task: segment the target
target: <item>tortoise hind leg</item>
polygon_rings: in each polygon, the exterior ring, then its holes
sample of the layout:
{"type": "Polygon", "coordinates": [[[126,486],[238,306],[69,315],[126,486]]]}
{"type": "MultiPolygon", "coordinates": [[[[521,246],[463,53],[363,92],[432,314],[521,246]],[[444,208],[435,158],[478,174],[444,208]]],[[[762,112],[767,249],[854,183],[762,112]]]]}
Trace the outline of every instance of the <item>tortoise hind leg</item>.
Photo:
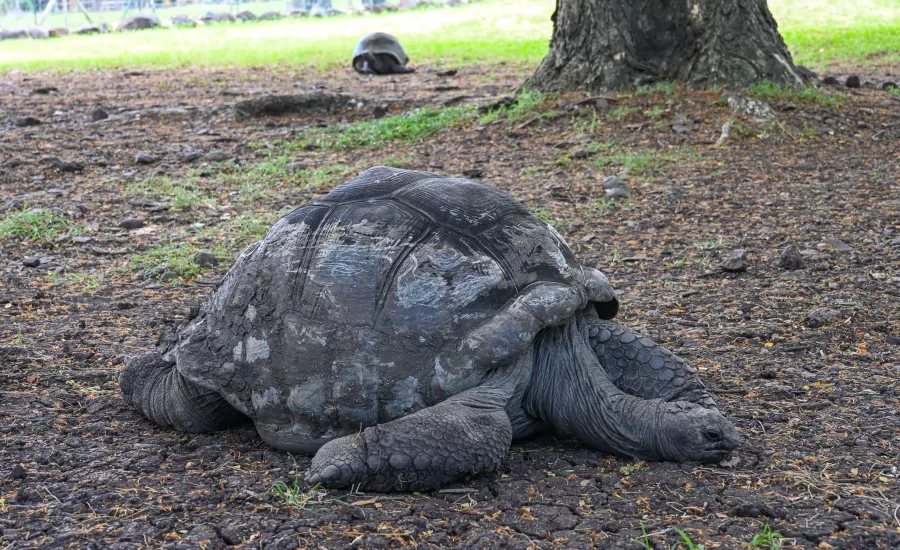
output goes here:
{"type": "Polygon", "coordinates": [[[247,418],[235,409],[217,392],[203,388],[186,379],[175,367],[175,363],[166,361],[157,353],[151,352],[128,360],[124,370],[120,373],[119,382],[125,401],[138,410],[153,422],[162,426],[170,426],[183,431],[199,433],[221,430],[238,424],[247,418]]]}
{"type": "Polygon", "coordinates": [[[666,401],[689,401],[710,409],[717,409],[716,404],[692,368],[666,348],[613,321],[586,317],[588,341],[611,380],[623,392],[646,399],[662,399],[666,401]]]}
{"type": "Polygon", "coordinates": [[[348,488],[357,486],[361,489],[382,492],[431,490],[467,475],[494,471],[507,452],[512,438],[511,424],[504,408],[510,393],[502,388],[482,386],[463,392],[436,405],[388,423],[367,428],[358,434],[335,439],[324,445],[313,458],[306,480],[311,483],[320,483],[329,488],[348,488]]]}

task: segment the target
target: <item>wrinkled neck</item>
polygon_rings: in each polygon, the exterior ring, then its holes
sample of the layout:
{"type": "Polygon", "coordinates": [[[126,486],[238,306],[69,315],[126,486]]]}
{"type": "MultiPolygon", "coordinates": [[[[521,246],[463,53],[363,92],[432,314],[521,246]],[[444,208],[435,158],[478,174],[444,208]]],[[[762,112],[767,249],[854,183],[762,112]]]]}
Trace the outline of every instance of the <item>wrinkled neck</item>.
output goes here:
{"type": "Polygon", "coordinates": [[[549,424],[558,435],[573,436],[594,447],[610,453],[649,459],[659,458],[664,452],[665,443],[660,439],[667,405],[659,400],[645,400],[624,393],[611,382],[587,342],[586,335],[576,318],[561,326],[547,329],[538,335],[535,347],[535,357],[531,383],[525,398],[525,407],[527,412],[549,424]]]}

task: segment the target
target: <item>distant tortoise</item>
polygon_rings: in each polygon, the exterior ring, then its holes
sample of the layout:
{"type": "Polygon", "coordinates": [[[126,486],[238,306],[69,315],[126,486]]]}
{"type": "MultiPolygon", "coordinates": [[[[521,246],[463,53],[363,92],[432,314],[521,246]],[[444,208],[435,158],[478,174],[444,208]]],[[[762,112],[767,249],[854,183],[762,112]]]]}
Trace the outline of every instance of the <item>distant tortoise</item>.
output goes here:
{"type": "Polygon", "coordinates": [[[376,32],[364,36],[359,42],[354,50],[352,63],[355,70],[362,74],[374,74],[379,75],[412,73],[416,70],[407,66],[409,59],[396,37],[382,32],[376,32]]]}
{"type": "Polygon", "coordinates": [[[128,360],[119,380],[126,401],[156,423],[192,432],[222,430],[249,417],[266,443],[289,452],[315,454],[306,480],[334,488],[356,486],[375,491],[431,490],[468,474],[494,471],[508,450],[511,440],[546,430],[576,438],[602,451],[651,460],[718,462],[741,442],[733,425],[720,414],[693,370],[664,348],[611,321],[619,307],[614,291],[602,272],[579,265],[559,234],[497,188],[466,179],[449,179],[423,172],[376,167],[282,218],[263,239],[243,252],[222,283],[165,354],[150,353],[128,360]]]}

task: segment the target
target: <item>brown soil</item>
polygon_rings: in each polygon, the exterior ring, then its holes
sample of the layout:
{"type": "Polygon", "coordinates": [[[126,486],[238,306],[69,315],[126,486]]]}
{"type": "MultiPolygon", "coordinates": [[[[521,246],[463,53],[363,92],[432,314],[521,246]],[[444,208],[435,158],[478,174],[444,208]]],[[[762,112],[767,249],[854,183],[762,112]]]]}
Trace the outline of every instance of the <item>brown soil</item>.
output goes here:
{"type": "Polygon", "coordinates": [[[621,321],[668,345],[697,367],[747,440],[726,467],[633,462],[550,437],[515,443],[500,473],[470,479],[448,492],[394,496],[309,490],[305,506],[290,506],[272,492],[273,483],[293,483],[310,461],[267,448],[251,428],[198,436],[158,429],[122,402],[115,379],[124,357],[151,348],[159,334],[183,321],[229,267],[225,263],[181,284],[162,283],[125,268],[130,257],[203,222],[208,229],[242,214],[265,215],[319,196],[331,186],[284,185],[259,198],[247,198],[215,177],[218,164],[186,159],[186,152],[220,150],[241,162],[260,163],[273,145],[312,125],[372,117],[372,110],[341,115],[289,116],[235,121],[223,104],[267,93],[294,93],[319,89],[395,99],[390,113],[466,95],[460,102],[487,101],[518,86],[525,68],[464,68],[451,78],[426,70],[406,77],[371,79],[351,74],[289,74],[268,69],[103,72],[65,75],[8,73],[0,78],[0,201],[15,209],[40,206],[57,209],[80,231],[80,241],[0,242],[0,548],[294,548],[299,547],[640,548],[642,525],[653,548],[672,548],[680,539],[672,525],[708,548],[743,548],[769,523],[785,548],[900,548],[898,472],[900,344],[900,189],[899,178],[900,100],[881,90],[854,89],[844,105],[830,109],[795,100],[774,101],[779,123],[762,123],[734,115],[714,91],[622,96],[595,111],[574,95],[551,98],[542,108],[557,115],[447,128],[423,142],[344,152],[296,149],[293,156],[317,169],[343,163],[360,171],[389,157],[404,157],[407,166],[455,176],[480,168],[482,180],[503,188],[558,227],[583,263],[601,268],[623,293],[621,321]],[[177,180],[191,169],[211,176],[196,180],[217,202],[200,210],[167,211],[165,204],[130,200],[125,188],[161,170],[177,180]],[[629,150],[631,200],[604,202],[601,180],[623,167],[596,161],[629,150]],[[786,272],[774,263],[789,238],[804,254],[806,268],[786,272]],[[718,266],[736,247],[746,249],[750,265],[744,273],[725,273],[718,266]],[[818,328],[805,321],[807,313],[824,306],[841,314],[818,328]],[[40,160],[49,155],[84,167],[69,173],[40,160]],[[719,148],[713,145],[729,117],[736,120],[731,139],[719,148]],[[96,105],[115,115],[102,123],[88,122],[96,105]],[[125,218],[141,218],[148,226],[134,231],[118,227],[125,218]],[[37,126],[15,127],[12,120],[29,114],[43,121],[37,126]],[[591,142],[610,145],[581,158],[574,152],[591,142]],[[608,117],[608,109],[635,107],[620,120],[608,117]],[[151,165],[134,164],[137,152],[159,158],[151,165]],[[14,167],[2,164],[14,156],[24,162],[14,167]],[[43,257],[36,268],[22,262],[43,257]]]}

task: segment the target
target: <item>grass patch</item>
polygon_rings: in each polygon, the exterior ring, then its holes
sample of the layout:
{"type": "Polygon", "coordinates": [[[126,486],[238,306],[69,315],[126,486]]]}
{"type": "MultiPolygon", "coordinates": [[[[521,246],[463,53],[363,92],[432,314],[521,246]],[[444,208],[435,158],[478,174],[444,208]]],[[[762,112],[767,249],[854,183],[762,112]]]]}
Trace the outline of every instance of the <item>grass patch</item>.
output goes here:
{"type": "Polygon", "coordinates": [[[418,141],[432,136],[445,127],[452,126],[470,117],[472,110],[468,108],[451,107],[449,108],[422,108],[406,113],[375,120],[358,122],[343,126],[337,126],[321,129],[315,128],[305,131],[298,142],[292,145],[301,148],[311,146],[336,151],[364,148],[374,148],[383,146],[395,141],[408,143],[418,141]]]}
{"type": "Polygon", "coordinates": [[[56,238],[61,231],[69,227],[69,222],[63,217],[50,210],[39,208],[34,208],[6,214],[0,221],[0,241],[23,240],[49,242],[56,238]]]}
{"type": "Polygon", "coordinates": [[[479,119],[480,124],[485,125],[489,124],[501,118],[505,118],[509,124],[526,121],[537,116],[548,118],[555,115],[555,111],[550,110],[546,108],[545,102],[547,98],[546,94],[540,93],[525,89],[515,97],[515,101],[508,105],[502,105],[481,116],[479,119]]]}
{"type": "MultiPolygon", "coordinates": [[[[546,55],[552,31],[551,15],[556,5],[546,0],[498,0],[443,9],[425,9],[392,13],[326,18],[293,18],[248,24],[223,23],[190,29],[178,28],[67,37],[60,40],[37,41],[27,40],[4,41],[0,47],[0,69],[47,70],[80,70],[140,66],[174,67],[185,66],[273,66],[329,68],[348,64],[347,56],[359,38],[375,27],[402,37],[403,45],[415,65],[436,64],[452,65],[513,63],[532,68],[546,55]]],[[[809,0],[805,2],[769,0],[768,4],[797,63],[819,67],[835,62],[871,65],[900,59],[900,3],[890,0],[809,0]]],[[[165,19],[176,13],[202,14],[210,7],[198,5],[159,11],[165,19]]],[[[258,14],[270,9],[282,10],[283,3],[254,4],[251,9],[258,14]]],[[[115,21],[122,16],[117,12],[91,14],[97,20],[115,21]]],[[[659,83],[647,88],[667,95],[666,83],[659,83]]],[[[27,18],[6,26],[28,27],[27,18]]],[[[81,25],[82,18],[70,13],[73,26],[81,25]]],[[[45,26],[54,26],[53,18],[63,16],[54,13],[45,26]]],[[[335,0],[335,7],[342,7],[344,0],[335,0]]]]}
{"type": "Polygon", "coordinates": [[[749,544],[750,548],[765,548],[768,550],[781,550],[780,540],[784,537],[778,532],[773,531],[770,525],[766,524],[761,533],[755,535],[751,540],[749,544]]]}
{"type": "Polygon", "coordinates": [[[679,93],[680,89],[678,83],[671,81],[659,81],[650,85],[638,86],[635,91],[635,95],[652,94],[656,93],[661,94],[667,99],[675,97],[679,93]]]}
{"type": "Polygon", "coordinates": [[[381,163],[384,166],[388,166],[398,168],[403,168],[405,169],[415,165],[418,160],[418,155],[412,153],[402,155],[385,157],[381,163]]]}
{"type": "Polygon", "coordinates": [[[634,107],[625,105],[623,105],[610,110],[607,114],[607,119],[617,121],[621,121],[627,118],[632,114],[638,110],[634,107]]]}
{"type": "Polygon", "coordinates": [[[779,86],[769,81],[763,81],[758,83],[751,84],[748,88],[747,95],[762,100],[786,100],[795,101],[827,108],[834,108],[845,104],[849,99],[848,94],[832,95],[827,95],[812,86],[802,87],[785,87],[779,86]]]}
{"type": "Polygon", "coordinates": [[[175,180],[167,176],[158,176],[152,175],[146,179],[128,186],[124,194],[131,198],[142,198],[166,202],[172,210],[179,211],[215,207],[216,199],[202,191],[193,179],[175,180]]]}
{"type": "MultiPolygon", "coordinates": [[[[170,242],[134,255],[129,262],[129,270],[137,272],[143,271],[147,279],[158,278],[165,281],[177,278],[184,281],[191,281],[198,275],[208,268],[199,266],[194,260],[196,255],[203,247],[198,246],[191,242],[170,242]]],[[[228,251],[224,245],[218,245],[210,251],[220,261],[229,259],[228,251]]]]}

